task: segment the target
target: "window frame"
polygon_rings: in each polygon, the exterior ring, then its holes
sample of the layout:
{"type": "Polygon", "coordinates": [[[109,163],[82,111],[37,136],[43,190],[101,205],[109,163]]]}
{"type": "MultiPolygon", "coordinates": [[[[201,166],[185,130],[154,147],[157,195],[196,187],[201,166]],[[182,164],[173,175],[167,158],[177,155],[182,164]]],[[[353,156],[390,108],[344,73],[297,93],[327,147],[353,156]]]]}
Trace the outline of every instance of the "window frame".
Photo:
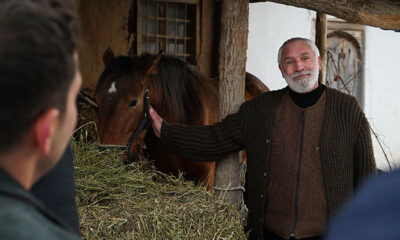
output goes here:
{"type": "MultiPolygon", "coordinates": [[[[165,3],[179,3],[190,4],[194,5],[196,16],[193,18],[195,22],[194,25],[195,27],[193,39],[194,43],[192,43],[194,47],[193,48],[192,52],[188,53],[186,44],[184,44],[184,53],[176,55],[176,50],[172,53],[168,53],[166,48],[164,51],[164,54],[173,55],[177,56],[182,57],[191,64],[196,65],[197,63],[200,50],[200,0],[136,0],[136,15],[136,51],[137,55],[141,55],[144,52],[142,48],[143,39],[142,26],[142,4],[148,1],[152,1],[156,3],[158,2],[165,3]]],[[[158,33],[156,33],[156,41],[158,44],[158,36],[157,38],[158,33]]],[[[165,38],[166,44],[167,46],[167,38],[165,38]]],[[[186,28],[189,27],[185,23],[186,28]]],[[[187,38],[187,32],[185,30],[186,36],[187,38]]],[[[176,40],[176,36],[172,38],[176,40]]],[[[158,31],[158,28],[155,29],[158,31]]],[[[177,46],[177,44],[174,45],[177,46]]]]}

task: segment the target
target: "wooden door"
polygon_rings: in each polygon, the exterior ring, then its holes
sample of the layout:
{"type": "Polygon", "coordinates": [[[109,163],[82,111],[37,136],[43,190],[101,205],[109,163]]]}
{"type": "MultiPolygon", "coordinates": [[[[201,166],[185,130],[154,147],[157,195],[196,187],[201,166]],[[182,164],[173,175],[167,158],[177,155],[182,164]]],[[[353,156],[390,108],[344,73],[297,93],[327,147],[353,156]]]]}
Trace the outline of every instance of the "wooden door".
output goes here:
{"type": "Polygon", "coordinates": [[[356,39],[348,33],[338,30],[340,31],[335,31],[328,34],[327,68],[326,83],[329,86],[354,96],[358,99],[361,104],[363,97],[362,70],[362,65],[360,45],[356,39]]]}

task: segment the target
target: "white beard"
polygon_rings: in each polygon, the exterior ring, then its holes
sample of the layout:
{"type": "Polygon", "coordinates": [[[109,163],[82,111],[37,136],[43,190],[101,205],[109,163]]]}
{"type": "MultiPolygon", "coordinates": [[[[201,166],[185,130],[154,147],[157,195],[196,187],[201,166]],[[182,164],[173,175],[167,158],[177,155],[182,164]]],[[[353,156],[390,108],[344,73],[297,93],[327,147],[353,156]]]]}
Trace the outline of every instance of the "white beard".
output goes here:
{"type": "Polygon", "coordinates": [[[300,93],[306,93],[311,91],[315,85],[318,80],[319,72],[318,65],[318,63],[312,71],[305,71],[293,73],[291,76],[286,75],[285,73],[283,74],[286,81],[290,89],[291,89],[295,92],[300,93]],[[297,80],[292,80],[297,77],[306,74],[310,74],[310,76],[309,77],[305,77],[301,79],[297,80]]]}

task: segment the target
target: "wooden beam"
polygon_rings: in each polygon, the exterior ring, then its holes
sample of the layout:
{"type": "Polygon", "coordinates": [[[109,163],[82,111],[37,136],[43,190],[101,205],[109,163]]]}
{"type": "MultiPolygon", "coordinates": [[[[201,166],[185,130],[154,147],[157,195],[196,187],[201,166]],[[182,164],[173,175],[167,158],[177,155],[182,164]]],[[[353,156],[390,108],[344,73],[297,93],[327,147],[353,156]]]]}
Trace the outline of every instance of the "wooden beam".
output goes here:
{"type": "Polygon", "coordinates": [[[137,55],[141,55],[142,53],[142,3],[143,5],[142,0],[137,0],[136,11],[137,9],[137,15],[136,38],[136,53],[137,55]]]}
{"type": "MultiPolygon", "coordinates": [[[[273,2],[308,9],[335,16],[348,22],[378,27],[383,29],[400,30],[400,2],[396,0],[364,1],[366,0],[269,0],[268,2],[273,2]]],[[[251,2],[266,2],[265,0],[251,0],[251,2]]]]}
{"type": "Polygon", "coordinates": [[[317,14],[316,21],[316,32],[315,43],[318,48],[319,49],[322,62],[322,68],[320,72],[319,78],[319,82],[326,84],[326,75],[327,55],[327,15],[323,13],[318,12],[317,14]]]}
{"type": "MultiPolygon", "coordinates": [[[[248,0],[221,0],[221,24],[219,50],[219,63],[218,67],[219,71],[219,115],[220,119],[231,113],[236,112],[244,100],[246,55],[247,48],[248,28],[249,5],[248,0]]],[[[222,194],[226,200],[236,206],[240,205],[242,201],[242,195],[243,181],[241,181],[240,176],[244,179],[244,169],[240,153],[236,153],[216,162],[215,186],[214,189],[216,194],[222,194]]]]}

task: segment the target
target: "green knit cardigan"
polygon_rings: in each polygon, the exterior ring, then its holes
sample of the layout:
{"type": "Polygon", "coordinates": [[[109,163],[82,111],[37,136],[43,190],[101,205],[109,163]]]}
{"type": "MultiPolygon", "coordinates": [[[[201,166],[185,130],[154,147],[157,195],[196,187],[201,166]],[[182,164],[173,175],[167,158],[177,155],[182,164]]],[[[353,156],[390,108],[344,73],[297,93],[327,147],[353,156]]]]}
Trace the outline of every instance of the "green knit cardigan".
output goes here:
{"type": "MultiPolygon", "coordinates": [[[[248,206],[249,210],[248,221],[248,228],[252,230],[251,239],[263,239],[264,217],[264,211],[268,178],[268,172],[270,153],[271,134],[276,111],[287,88],[264,93],[252,100],[242,104],[238,112],[227,116],[226,118],[211,126],[194,126],[174,125],[163,122],[161,132],[161,144],[182,157],[196,161],[215,161],[231,153],[245,149],[247,154],[248,194],[248,206]]],[[[357,101],[354,97],[327,87],[326,111],[324,116],[320,137],[321,158],[328,208],[328,216],[332,217],[352,194],[354,190],[367,175],[375,174],[376,170],[369,125],[367,120],[357,101]]]]}

